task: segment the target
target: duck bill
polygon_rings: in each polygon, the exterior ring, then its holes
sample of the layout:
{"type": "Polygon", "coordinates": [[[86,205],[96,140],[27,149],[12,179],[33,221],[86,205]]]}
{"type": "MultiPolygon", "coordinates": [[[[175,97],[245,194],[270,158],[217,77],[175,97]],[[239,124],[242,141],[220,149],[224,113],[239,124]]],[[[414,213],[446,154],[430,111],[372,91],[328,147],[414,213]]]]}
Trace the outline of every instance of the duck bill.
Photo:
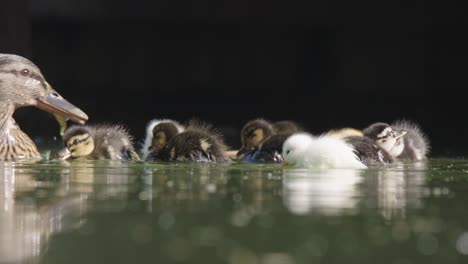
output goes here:
{"type": "Polygon", "coordinates": [[[69,148],[66,148],[62,149],[62,150],[58,152],[58,158],[62,160],[65,160],[71,157],[71,152],[67,149],[69,148]]]}
{"type": "Polygon", "coordinates": [[[236,154],[237,158],[241,158],[248,152],[250,151],[245,147],[243,145],[236,154]]]}
{"type": "Polygon", "coordinates": [[[407,131],[403,130],[399,131],[394,131],[395,135],[396,140],[397,139],[402,137],[407,134],[407,131]]]}
{"type": "Polygon", "coordinates": [[[286,167],[289,166],[289,163],[285,161],[284,160],[281,164],[282,167],[286,167]]]}
{"type": "Polygon", "coordinates": [[[81,110],[69,102],[52,89],[47,95],[40,97],[36,99],[36,107],[47,112],[69,119],[76,123],[83,124],[88,120],[88,116],[81,110]]]}

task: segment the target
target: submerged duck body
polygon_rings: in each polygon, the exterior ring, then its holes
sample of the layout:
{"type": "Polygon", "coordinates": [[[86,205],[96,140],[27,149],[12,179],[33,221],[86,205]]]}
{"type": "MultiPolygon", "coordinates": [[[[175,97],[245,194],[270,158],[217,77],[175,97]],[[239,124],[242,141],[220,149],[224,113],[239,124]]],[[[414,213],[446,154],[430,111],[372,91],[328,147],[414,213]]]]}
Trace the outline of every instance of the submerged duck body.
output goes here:
{"type": "Polygon", "coordinates": [[[344,140],[332,136],[324,135],[316,137],[305,133],[299,133],[291,136],[284,142],[282,155],[284,159],[284,164],[300,168],[317,168],[322,169],[329,168],[342,169],[340,168],[355,169],[362,169],[367,167],[357,156],[353,147],[344,140]]]}
{"type": "Polygon", "coordinates": [[[245,161],[261,163],[279,163],[283,162],[282,151],[284,142],[287,138],[291,136],[290,134],[276,134],[278,135],[273,135],[267,139],[255,150],[245,156],[243,160],[245,161]]]}
{"type": "Polygon", "coordinates": [[[375,123],[364,129],[364,135],[374,141],[377,145],[388,153],[394,160],[422,160],[426,158],[430,148],[428,137],[424,134],[418,125],[410,121],[403,120],[395,122],[391,125],[386,123],[375,123]]]}
{"type": "Polygon", "coordinates": [[[103,160],[139,160],[138,154],[134,150],[132,138],[122,126],[116,125],[98,125],[96,126],[74,126],[69,128],[65,133],[63,137],[63,141],[66,147],[59,153],[60,159],[70,159],[103,160]]]}
{"type": "Polygon", "coordinates": [[[30,106],[35,106],[43,110],[56,115],[64,119],[70,119],[75,122],[82,124],[86,122],[88,118],[86,114],[59,95],[50,85],[45,79],[40,70],[34,63],[20,56],[9,54],[0,54],[0,161],[15,161],[25,159],[40,159],[40,155],[35,144],[19,127],[13,118],[13,114],[18,108],[30,106]]]}
{"type": "Polygon", "coordinates": [[[211,129],[208,125],[197,123],[191,123],[183,132],[178,133],[174,123],[168,122],[161,122],[153,128],[153,139],[152,146],[149,148],[150,152],[147,158],[148,161],[164,161],[195,162],[227,162],[231,160],[226,155],[227,148],[223,141],[222,137],[211,129]]]}

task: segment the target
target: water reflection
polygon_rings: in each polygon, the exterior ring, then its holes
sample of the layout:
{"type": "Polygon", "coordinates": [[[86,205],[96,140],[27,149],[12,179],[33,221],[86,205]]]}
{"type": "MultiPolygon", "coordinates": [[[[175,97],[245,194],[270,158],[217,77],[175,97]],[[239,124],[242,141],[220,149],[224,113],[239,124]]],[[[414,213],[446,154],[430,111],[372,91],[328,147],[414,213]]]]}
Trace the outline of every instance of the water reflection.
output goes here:
{"type": "Polygon", "coordinates": [[[385,219],[390,220],[394,218],[405,218],[408,207],[412,209],[423,207],[422,200],[426,187],[425,188],[427,165],[425,162],[416,162],[407,164],[401,163],[396,164],[388,169],[382,170],[377,170],[374,172],[368,172],[366,178],[366,182],[368,194],[368,205],[372,207],[376,206],[385,219]]]}
{"type": "MultiPolygon", "coordinates": [[[[229,165],[189,164],[149,164],[117,162],[81,162],[77,163],[52,162],[35,164],[0,164],[0,263],[42,262],[65,263],[98,263],[96,256],[115,254],[114,243],[136,254],[122,253],[114,256],[117,263],[122,255],[135,262],[144,262],[147,255],[158,262],[223,263],[301,263],[300,259],[327,262],[328,254],[343,260],[368,254],[358,249],[376,248],[403,243],[427,255],[435,254],[443,241],[434,230],[441,230],[442,222],[437,215],[431,218],[417,211],[427,209],[427,168],[425,163],[400,164],[384,169],[352,170],[311,170],[283,169],[278,166],[233,164],[229,165]],[[90,245],[92,241],[100,246],[99,250],[90,245]],[[45,250],[48,245],[56,250],[45,250]],[[63,235],[54,237],[58,232],[63,235]]],[[[460,252],[468,252],[465,231],[453,229],[452,249],[456,244],[460,252]]]]}
{"type": "Polygon", "coordinates": [[[311,213],[330,215],[337,215],[351,211],[356,208],[361,196],[358,186],[364,179],[360,175],[364,172],[360,170],[332,169],[322,170],[288,169],[283,172],[283,192],[284,202],[286,206],[292,213],[300,215],[311,213]]]}
{"type": "Polygon", "coordinates": [[[284,203],[291,212],[299,215],[312,214],[335,215],[354,213],[360,209],[377,207],[382,216],[389,220],[395,217],[405,217],[407,208],[415,209],[423,206],[422,199],[426,190],[425,186],[427,166],[425,162],[406,164],[396,164],[390,168],[366,170],[320,170],[286,169],[283,173],[283,195],[284,203]]]}
{"type": "MultiPolygon", "coordinates": [[[[83,198],[79,195],[71,195],[61,196],[60,199],[46,199],[54,192],[63,192],[63,188],[64,182],[60,182],[60,177],[56,178],[59,182],[56,187],[45,184],[38,184],[35,180],[34,168],[19,166],[11,164],[0,164],[0,263],[12,263],[37,262],[38,258],[45,247],[52,234],[75,227],[79,225],[81,217],[86,209],[83,198]]],[[[54,178],[52,174],[49,177],[54,178]]]]}
{"type": "Polygon", "coordinates": [[[80,227],[86,220],[85,216],[91,207],[100,210],[118,210],[123,208],[126,204],[107,202],[114,199],[125,202],[133,198],[128,196],[134,179],[131,175],[135,175],[131,168],[126,167],[122,164],[99,164],[85,163],[26,164],[0,163],[0,263],[12,263],[37,262],[48,241],[53,234],[80,227]],[[89,203],[90,199],[105,202],[99,203],[89,203]]]}

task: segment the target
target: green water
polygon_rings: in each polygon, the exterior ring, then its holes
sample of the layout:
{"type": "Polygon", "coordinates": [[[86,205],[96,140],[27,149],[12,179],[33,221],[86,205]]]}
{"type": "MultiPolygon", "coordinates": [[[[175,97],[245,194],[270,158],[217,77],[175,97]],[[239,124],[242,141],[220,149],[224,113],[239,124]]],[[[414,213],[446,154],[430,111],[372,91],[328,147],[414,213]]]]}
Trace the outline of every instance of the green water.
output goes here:
{"type": "Polygon", "coordinates": [[[468,263],[468,161],[438,159],[423,163],[396,164],[384,169],[352,170],[314,170],[284,169],[277,165],[232,164],[228,165],[182,164],[157,164],[106,162],[75,163],[47,162],[36,164],[0,164],[0,263],[221,263],[244,264],[343,263],[386,263],[399,264],[422,263],[468,263]]]}

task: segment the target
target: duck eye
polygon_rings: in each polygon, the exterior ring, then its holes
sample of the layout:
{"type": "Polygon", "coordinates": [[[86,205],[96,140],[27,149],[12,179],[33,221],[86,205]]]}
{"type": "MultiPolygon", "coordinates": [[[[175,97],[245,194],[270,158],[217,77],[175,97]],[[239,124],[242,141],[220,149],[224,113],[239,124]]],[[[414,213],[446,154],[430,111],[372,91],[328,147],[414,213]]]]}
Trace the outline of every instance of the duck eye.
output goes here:
{"type": "Polygon", "coordinates": [[[78,138],[77,140],[76,138],[73,142],[73,145],[77,145],[79,142],[78,138]]]}
{"type": "Polygon", "coordinates": [[[386,143],[387,141],[388,140],[384,139],[383,138],[382,143],[386,143]]]}
{"type": "Polygon", "coordinates": [[[289,154],[290,152],[290,150],[287,150],[286,154],[289,154]]]}
{"type": "Polygon", "coordinates": [[[29,76],[30,75],[30,71],[28,69],[24,69],[20,71],[20,74],[23,76],[29,76]]]}

